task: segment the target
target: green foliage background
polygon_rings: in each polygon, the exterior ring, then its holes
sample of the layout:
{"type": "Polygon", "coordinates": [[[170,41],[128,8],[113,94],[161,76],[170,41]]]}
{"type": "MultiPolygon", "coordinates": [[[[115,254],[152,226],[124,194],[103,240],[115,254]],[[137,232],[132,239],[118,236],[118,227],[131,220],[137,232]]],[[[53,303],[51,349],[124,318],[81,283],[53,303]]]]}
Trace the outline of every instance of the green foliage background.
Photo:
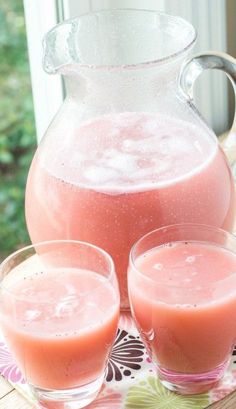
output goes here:
{"type": "Polygon", "coordinates": [[[23,4],[23,0],[0,0],[0,259],[14,250],[29,242],[29,239],[26,228],[24,214],[24,191],[27,174],[36,144],[33,107],[27,49],[27,44],[24,17],[23,4]]]}

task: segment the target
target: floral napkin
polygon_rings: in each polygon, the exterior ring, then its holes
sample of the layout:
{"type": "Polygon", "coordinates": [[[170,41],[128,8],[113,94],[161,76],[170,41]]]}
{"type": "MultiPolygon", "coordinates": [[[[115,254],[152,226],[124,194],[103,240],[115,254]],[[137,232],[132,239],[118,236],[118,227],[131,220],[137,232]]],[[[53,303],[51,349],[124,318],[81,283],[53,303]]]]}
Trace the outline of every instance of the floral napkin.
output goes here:
{"type": "MultiPolygon", "coordinates": [[[[203,409],[213,402],[219,400],[236,388],[236,357],[233,353],[231,364],[223,379],[218,387],[205,394],[192,396],[181,396],[171,392],[164,388],[158,380],[155,374],[155,370],[153,365],[149,358],[132,319],[129,314],[122,314],[119,325],[117,336],[108,365],[105,382],[97,399],[86,408],[91,409],[199,409],[203,409]]],[[[24,381],[23,377],[13,360],[2,338],[0,336],[0,373],[13,384],[13,386],[37,407],[36,403],[24,381]]]]}

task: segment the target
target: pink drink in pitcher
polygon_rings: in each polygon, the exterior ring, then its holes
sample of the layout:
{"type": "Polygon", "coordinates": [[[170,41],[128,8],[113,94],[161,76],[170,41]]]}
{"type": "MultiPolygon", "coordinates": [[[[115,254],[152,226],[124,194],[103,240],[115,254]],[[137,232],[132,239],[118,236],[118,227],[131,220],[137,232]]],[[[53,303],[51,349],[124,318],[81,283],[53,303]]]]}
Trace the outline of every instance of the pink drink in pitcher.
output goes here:
{"type": "Polygon", "coordinates": [[[43,267],[39,268],[35,274],[35,255],[13,270],[14,279],[1,296],[1,302],[4,306],[1,317],[1,325],[8,344],[19,366],[22,370],[28,382],[38,387],[50,390],[64,390],[86,385],[97,379],[103,378],[108,358],[116,333],[119,314],[119,304],[117,296],[112,286],[106,278],[94,272],[86,270],[60,268],[49,271],[43,271],[43,267]]]}
{"type": "Polygon", "coordinates": [[[144,113],[121,113],[98,117],[71,130],[69,119],[59,130],[56,125],[50,128],[46,138],[39,147],[32,164],[28,179],[26,193],[26,219],[31,239],[34,243],[45,240],[70,238],[90,242],[105,249],[114,259],[118,276],[123,307],[128,307],[127,286],[127,268],[129,251],[134,242],[147,232],[167,224],[189,222],[209,224],[231,230],[234,222],[234,194],[233,181],[224,155],[218,145],[215,137],[208,128],[194,126],[189,122],[172,118],[168,115],[144,113]],[[54,146],[56,138],[60,144],[55,155],[54,146]],[[70,138],[66,139],[69,132],[70,138]]]}

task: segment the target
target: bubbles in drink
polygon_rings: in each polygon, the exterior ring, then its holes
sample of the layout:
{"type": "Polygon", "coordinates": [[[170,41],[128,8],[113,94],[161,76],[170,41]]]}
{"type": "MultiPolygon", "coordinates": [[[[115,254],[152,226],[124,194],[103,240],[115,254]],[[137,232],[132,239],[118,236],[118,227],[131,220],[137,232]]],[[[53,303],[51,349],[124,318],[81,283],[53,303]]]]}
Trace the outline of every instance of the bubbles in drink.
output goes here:
{"type": "Polygon", "coordinates": [[[158,263],[154,264],[153,268],[157,270],[161,271],[163,267],[163,264],[161,263],[158,263]]]}
{"type": "Polygon", "coordinates": [[[187,256],[185,260],[186,262],[187,263],[191,264],[195,262],[196,258],[195,256],[188,256],[188,258],[187,256]]]}

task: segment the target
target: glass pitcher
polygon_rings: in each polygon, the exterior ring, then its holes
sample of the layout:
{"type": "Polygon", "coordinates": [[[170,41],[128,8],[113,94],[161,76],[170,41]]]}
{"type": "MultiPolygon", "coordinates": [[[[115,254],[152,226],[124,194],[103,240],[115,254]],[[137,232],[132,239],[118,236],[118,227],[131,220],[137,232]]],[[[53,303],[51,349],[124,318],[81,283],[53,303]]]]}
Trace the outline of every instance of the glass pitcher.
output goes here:
{"type": "Polygon", "coordinates": [[[235,82],[235,61],[225,54],[205,54],[185,62],[196,40],[196,32],[192,25],[181,18],[150,11],[125,9],[100,11],[64,22],[51,30],[46,36],[44,42],[44,69],[51,74],[59,73],[64,76],[67,93],[64,103],[46,133],[35,154],[28,177],[26,192],[26,216],[28,229],[32,242],[56,239],[75,239],[89,242],[105,249],[114,259],[119,282],[123,308],[128,308],[126,277],[129,251],[133,243],[148,232],[164,225],[187,222],[209,224],[231,231],[234,224],[235,197],[233,180],[226,158],[219,145],[216,136],[203,120],[193,104],[191,92],[195,78],[206,68],[223,69],[235,82]]]}

